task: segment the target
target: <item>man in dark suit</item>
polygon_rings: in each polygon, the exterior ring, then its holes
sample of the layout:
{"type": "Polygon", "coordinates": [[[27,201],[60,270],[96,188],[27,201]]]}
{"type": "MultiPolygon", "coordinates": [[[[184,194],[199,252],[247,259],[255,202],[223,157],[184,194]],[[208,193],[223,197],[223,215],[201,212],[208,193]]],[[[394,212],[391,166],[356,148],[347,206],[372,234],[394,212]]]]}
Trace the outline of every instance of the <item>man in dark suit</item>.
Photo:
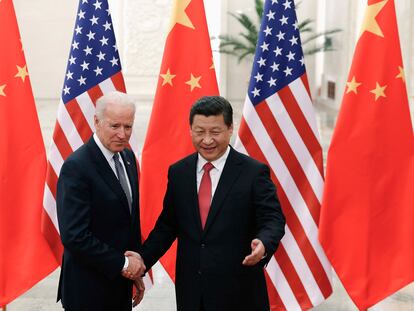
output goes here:
{"type": "Polygon", "coordinates": [[[135,283],[139,294],[137,299],[141,299],[143,294],[143,283],[139,277],[145,269],[141,261],[135,257],[128,258],[123,254],[128,250],[137,250],[141,243],[140,235],[138,181],[136,160],[132,151],[126,148],[132,133],[135,110],[135,104],[125,93],[112,92],[97,100],[94,121],[96,132],[90,140],[69,156],[62,166],[57,187],[57,210],[60,234],[64,249],[58,294],[64,308],[69,311],[110,310],[132,310],[132,292],[133,282],[126,277],[137,279],[135,283]]]}
{"type": "MultiPolygon", "coordinates": [[[[264,272],[264,267],[275,251],[284,233],[285,220],[276,195],[275,187],[270,178],[269,167],[234,150],[229,144],[233,129],[232,108],[228,101],[218,96],[200,98],[193,106],[190,113],[190,125],[192,141],[197,152],[173,164],[168,170],[168,183],[163,209],[153,230],[139,252],[147,267],[151,267],[168,249],[177,237],[178,243],[176,266],[176,295],[178,311],[269,311],[269,307],[264,272]]],[[[135,255],[131,251],[127,255],[135,255]]]]}

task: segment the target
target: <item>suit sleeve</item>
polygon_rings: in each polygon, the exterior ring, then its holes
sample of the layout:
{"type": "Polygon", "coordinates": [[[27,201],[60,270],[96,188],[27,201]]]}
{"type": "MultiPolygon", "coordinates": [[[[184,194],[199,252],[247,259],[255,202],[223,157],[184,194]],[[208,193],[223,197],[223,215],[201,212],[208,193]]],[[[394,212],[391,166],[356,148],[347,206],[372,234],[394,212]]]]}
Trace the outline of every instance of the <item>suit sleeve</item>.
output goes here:
{"type": "Polygon", "coordinates": [[[154,265],[164,254],[171,246],[177,236],[177,226],[174,208],[173,192],[171,178],[171,169],[169,169],[168,176],[168,181],[167,188],[163,203],[163,209],[153,229],[142,246],[139,252],[142,257],[147,268],[148,269],[154,265]]]}
{"type": "Polygon", "coordinates": [[[265,165],[261,165],[257,176],[253,184],[253,203],[255,207],[256,227],[256,237],[262,241],[265,247],[267,256],[259,263],[265,266],[276,250],[284,234],[285,218],[282,212],[280,204],[276,194],[276,188],[270,177],[270,173],[269,168],[265,165]]]}
{"type": "Polygon", "coordinates": [[[91,221],[91,215],[90,190],[86,179],[84,171],[76,161],[66,161],[62,167],[57,188],[57,210],[61,240],[66,250],[70,252],[76,259],[111,278],[114,278],[119,275],[123,267],[125,260],[123,253],[111,247],[94,236],[89,228],[91,221]]]}

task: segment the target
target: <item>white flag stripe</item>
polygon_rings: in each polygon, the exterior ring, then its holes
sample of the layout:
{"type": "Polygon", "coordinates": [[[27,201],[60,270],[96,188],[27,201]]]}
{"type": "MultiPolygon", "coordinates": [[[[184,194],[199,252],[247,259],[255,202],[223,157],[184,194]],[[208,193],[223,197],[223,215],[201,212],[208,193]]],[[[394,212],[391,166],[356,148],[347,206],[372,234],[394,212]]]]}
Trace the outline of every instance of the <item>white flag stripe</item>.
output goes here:
{"type": "Polygon", "coordinates": [[[44,193],[43,206],[45,210],[53,224],[59,234],[58,220],[57,217],[56,202],[52,193],[49,187],[46,183],[44,193]]]}
{"type": "Polygon", "coordinates": [[[285,306],[286,310],[292,311],[301,310],[301,308],[297,301],[291,288],[288,282],[279,265],[276,261],[273,255],[266,268],[268,275],[277,291],[280,298],[285,306]]]}
{"type": "Polygon", "coordinates": [[[316,119],[312,102],[311,98],[309,96],[306,88],[302,81],[302,79],[298,78],[289,85],[291,91],[303,113],[309,125],[318,141],[320,140],[319,133],[317,127],[316,119]]]}
{"type": "Polygon", "coordinates": [[[58,178],[59,176],[61,167],[63,164],[64,160],[62,157],[60,152],[55,144],[52,144],[50,147],[49,159],[48,160],[55,173],[58,178]]]}
{"type": "Polygon", "coordinates": [[[281,241],[291,261],[294,266],[297,273],[313,305],[316,305],[320,302],[324,300],[323,294],[320,290],[313,274],[309,267],[307,262],[302,253],[299,247],[288,226],[285,226],[285,235],[281,241]]]}
{"type": "Polygon", "coordinates": [[[248,153],[243,144],[239,136],[240,135],[237,135],[234,146],[236,150],[237,150],[242,153],[248,155],[248,153]]]}
{"type": "Polygon", "coordinates": [[[298,132],[298,131],[295,125],[287,111],[278,94],[274,94],[266,99],[267,104],[278,124],[283,134],[295,155],[303,170],[312,188],[314,193],[318,199],[320,204],[321,204],[324,181],[316,164],[310,153],[298,132]]]}
{"type": "Polygon", "coordinates": [[[103,94],[114,91],[116,91],[116,89],[113,83],[111,78],[109,78],[103,81],[98,84],[103,94]]]}
{"type": "Polygon", "coordinates": [[[94,124],[95,106],[92,101],[88,93],[89,92],[85,92],[76,97],[76,100],[86,120],[87,121],[92,132],[94,132],[95,129],[94,124]]]}
{"type": "Polygon", "coordinates": [[[76,127],[71,118],[63,102],[61,102],[58,112],[58,114],[57,118],[61,128],[64,134],[72,149],[72,150],[76,150],[77,149],[84,143],[82,139],[77,131],[76,127]]]}

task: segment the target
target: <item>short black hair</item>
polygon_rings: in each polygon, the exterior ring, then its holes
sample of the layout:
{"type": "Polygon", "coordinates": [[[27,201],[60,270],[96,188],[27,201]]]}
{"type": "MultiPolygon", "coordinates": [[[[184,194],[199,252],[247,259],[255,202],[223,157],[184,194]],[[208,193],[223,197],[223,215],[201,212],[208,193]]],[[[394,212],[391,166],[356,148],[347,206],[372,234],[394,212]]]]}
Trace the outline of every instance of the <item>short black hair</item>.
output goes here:
{"type": "Polygon", "coordinates": [[[229,127],[233,124],[233,110],[231,105],[224,97],[218,96],[204,96],[199,99],[195,102],[191,108],[189,117],[190,127],[193,123],[194,117],[196,114],[201,115],[208,117],[209,116],[214,116],[223,115],[224,120],[225,124],[229,127]]]}

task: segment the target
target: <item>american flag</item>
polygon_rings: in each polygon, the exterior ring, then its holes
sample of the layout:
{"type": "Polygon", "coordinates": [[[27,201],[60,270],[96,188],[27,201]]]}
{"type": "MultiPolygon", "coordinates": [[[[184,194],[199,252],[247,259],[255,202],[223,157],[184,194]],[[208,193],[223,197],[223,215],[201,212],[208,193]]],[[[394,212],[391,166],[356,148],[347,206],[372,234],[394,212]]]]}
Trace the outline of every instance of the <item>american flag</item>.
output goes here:
{"type": "MultiPolygon", "coordinates": [[[[121,69],[120,57],[117,49],[113,26],[107,0],[80,0],[66,73],[52,142],[49,150],[47,174],[43,202],[44,210],[42,222],[42,230],[50,245],[59,263],[62,257],[62,246],[60,241],[56,208],[56,186],[61,167],[66,158],[90,138],[94,130],[93,121],[96,100],[105,93],[116,90],[125,92],[125,87],[121,69]]],[[[133,134],[129,143],[136,154],[138,150],[136,140],[133,134]]]]}
{"type": "Polygon", "coordinates": [[[318,224],[324,182],[322,152],[306,75],[304,60],[294,2],[287,0],[265,0],[264,10],[249,87],[239,131],[235,146],[238,150],[270,165],[273,180],[277,187],[277,193],[287,220],[286,233],[277,251],[270,261],[266,269],[266,274],[269,296],[272,310],[305,310],[317,305],[328,297],[332,292],[331,281],[331,267],[318,241],[318,224]]]}

